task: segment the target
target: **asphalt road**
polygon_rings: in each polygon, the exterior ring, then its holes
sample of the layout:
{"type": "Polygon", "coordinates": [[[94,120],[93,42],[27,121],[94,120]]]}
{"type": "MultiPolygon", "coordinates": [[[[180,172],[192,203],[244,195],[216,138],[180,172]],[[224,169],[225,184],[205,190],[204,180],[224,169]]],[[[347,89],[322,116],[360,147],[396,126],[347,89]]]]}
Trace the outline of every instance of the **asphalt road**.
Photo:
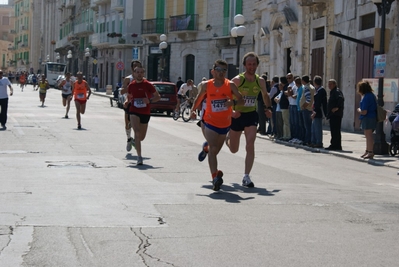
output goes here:
{"type": "Polygon", "coordinates": [[[323,153],[314,153],[298,148],[289,147],[262,139],[256,140],[256,158],[251,177],[257,187],[250,189],[240,186],[244,166],[245,146],[242,142],[239,153],[231,154],[225,146],[219,156],[219,167],[224,173],[224,184],[219,192],[212,192],[207,162],[198,162],[197,158],[203,139],[200,129],[192,122],[185,123],[162,115],[152,116],[146,140],[143,144],[144,166],[136,166],[136,153],[127,153],[123,121],[123,111],[115,107],[111,108],[108,99],[94,96],[88,101],[86,114],[82,116],[82,130],[78,130],[72,106],[69,119],[65,119],[59,91],[52,89],[48,92],[45,107],[41,109],[38,94],[29,86],[22,92],[14,85],[15,95],[10,97],[8,129],[0,132],[0,267],[31,266],[119,266],[180,266],[239,266],[397,266],[399,261],[398,247],[399,235],[399,180],[388,167],[370,165],[323,153]]]}

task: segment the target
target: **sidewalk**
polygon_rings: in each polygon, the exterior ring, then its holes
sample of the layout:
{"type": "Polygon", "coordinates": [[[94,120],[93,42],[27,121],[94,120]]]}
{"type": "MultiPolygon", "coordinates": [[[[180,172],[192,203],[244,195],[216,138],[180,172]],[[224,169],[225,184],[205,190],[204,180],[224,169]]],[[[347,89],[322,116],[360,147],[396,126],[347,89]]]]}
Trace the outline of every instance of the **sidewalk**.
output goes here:
{"type": "MultiPolygon", "coordinates": [[[[359,133],[342,132],[342,151],[331,151],[323,149],[312,148],[305,146],[297,145],[282,141],[270,139],[268,136],[258,134],[257,137],[262,139],[267,140],[278,143],[282,145],[290,146],[295,147],[300,147],[306,150],[321,153],[332,154],[336,156],[347,158],[353,160],[361,161],[372,165],[381,166],[385,166],[394,168],[399,169],[399,155],[395,156],[385,155],[375,155],[373,159],[365,160],[360,157],[365,151],[366,141],[364,135],[359,133]]],[[[323,139],[324,147],[328,147],[330,143],[330,134],[329,130],[323,130],[323,139]]],[[[106,92],[98,91],[96,92],[94,88],[92,88],[92,94],[103,97],[113,98],[113,95],[106,95],[106,92]]]]}
{"type": "MultiPolygon", "coordinates": [[[[399,169],[399,155],[394,156],[386,155],[375,155],[374,159],[366,160],[360,157],[364,153],[366,144],[366,140],[363,134],[357,133],[342,132],[342,151],[331,151],[324,149],[306,147],[306,146],[297,145],[282,141],[277,140],[275,141],[271,139],[267,136],[258,134],[257,138],[268,140],[284,145],[295,147],[300,147],[306,150],[321,153],[332,154],[336,156],[347,158],[353,160],[361,161],[372,165],[381,166],[385,166],[394,168],[399,169]]],[[[330,143],[330,139],[331,135],[329,130],[323,130],[323,139],[324,147],[328,147],[330,143]]]]}

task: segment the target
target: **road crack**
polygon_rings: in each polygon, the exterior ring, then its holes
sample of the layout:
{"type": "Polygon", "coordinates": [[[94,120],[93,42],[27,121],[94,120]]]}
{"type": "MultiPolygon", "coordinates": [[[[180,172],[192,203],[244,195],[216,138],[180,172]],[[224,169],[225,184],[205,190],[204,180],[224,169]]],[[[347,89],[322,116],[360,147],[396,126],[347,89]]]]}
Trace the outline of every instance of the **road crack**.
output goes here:
{"type": "Polygon", "coordinates": [[[162,260],[147,253],[147,248],[152,245],[151,244],[149,240],[151,239],[142,232],[142,227],[137,230],[131,228],[131,230],[134,234],[135,236],[139,238],[140,242],[138,249],[135,254],[138,254],[142,260],[145,266],[150,267],[149,262],[151,260],[155,260],[158,262],[171,266],[176,266],[172,263],[168,262],[162,260]]]}

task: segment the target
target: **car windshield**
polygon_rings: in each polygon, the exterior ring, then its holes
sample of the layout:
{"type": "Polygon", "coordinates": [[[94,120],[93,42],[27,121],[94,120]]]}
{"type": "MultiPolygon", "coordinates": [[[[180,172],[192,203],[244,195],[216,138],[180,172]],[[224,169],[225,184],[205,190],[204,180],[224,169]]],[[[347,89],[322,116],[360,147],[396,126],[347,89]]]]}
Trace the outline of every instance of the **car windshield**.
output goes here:
{"type": "Polygon", "coordinates": [[[175,91],[175,86],[170,84],[154,84],[154,86],[158,92],[158,93],[163,94],[173,94],[177,93],[175,91]]]}

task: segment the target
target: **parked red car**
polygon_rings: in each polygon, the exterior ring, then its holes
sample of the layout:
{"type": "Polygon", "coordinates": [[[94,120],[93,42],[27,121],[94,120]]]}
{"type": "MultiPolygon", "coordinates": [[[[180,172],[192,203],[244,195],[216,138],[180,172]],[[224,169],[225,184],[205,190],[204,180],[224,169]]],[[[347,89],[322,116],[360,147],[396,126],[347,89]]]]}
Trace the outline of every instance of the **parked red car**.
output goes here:
{"type": "Polygon", "coordinates": [[[175,84],[174,83],[166,82],[150,81],[154,86],[160,95],[161,95],[161,99],[157,102],[151,104],[151,112],[156,113],[162,113],[166,111],[168,116],[172,115],[176,107],[177,103],[177,88],[175,84]]]}

